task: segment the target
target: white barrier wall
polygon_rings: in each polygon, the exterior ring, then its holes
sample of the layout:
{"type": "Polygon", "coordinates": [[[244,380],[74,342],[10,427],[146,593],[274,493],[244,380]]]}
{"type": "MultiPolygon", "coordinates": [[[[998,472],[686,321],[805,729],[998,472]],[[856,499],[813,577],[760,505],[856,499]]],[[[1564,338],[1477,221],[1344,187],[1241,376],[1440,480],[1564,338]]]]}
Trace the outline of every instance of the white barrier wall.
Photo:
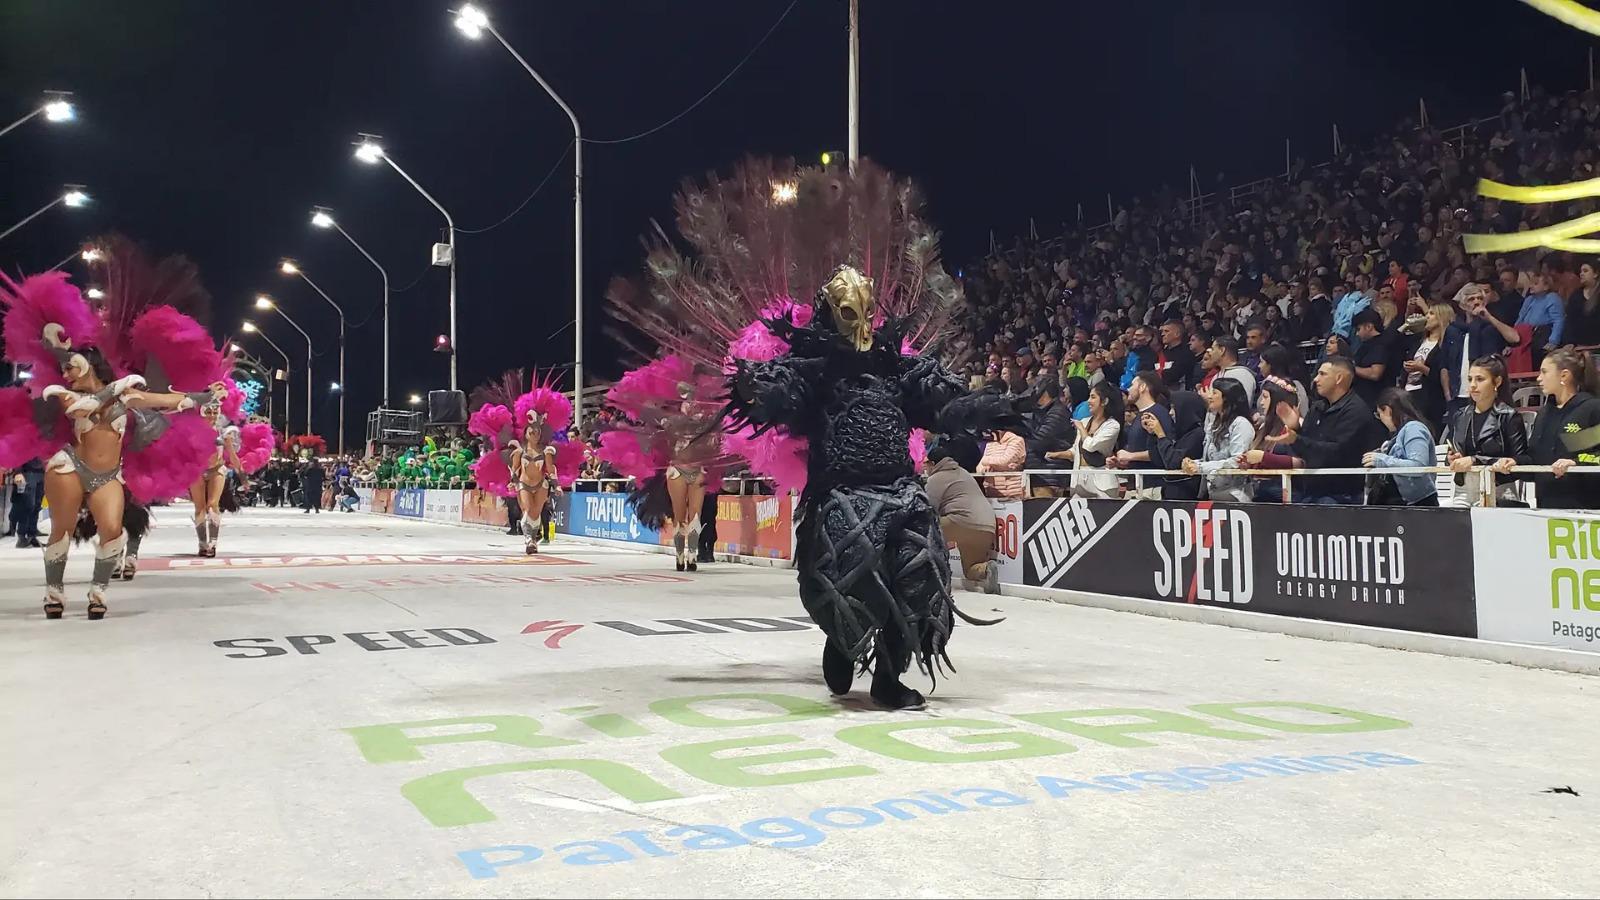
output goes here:
{"type": "Polygon", "coordinates": [[[1472,513],[1472,546],[1475,571],[1478,636],[1483,639],[1600,652],[1600,515],[1579,512],[1520,509],[1475,509],[1472,513]]]}

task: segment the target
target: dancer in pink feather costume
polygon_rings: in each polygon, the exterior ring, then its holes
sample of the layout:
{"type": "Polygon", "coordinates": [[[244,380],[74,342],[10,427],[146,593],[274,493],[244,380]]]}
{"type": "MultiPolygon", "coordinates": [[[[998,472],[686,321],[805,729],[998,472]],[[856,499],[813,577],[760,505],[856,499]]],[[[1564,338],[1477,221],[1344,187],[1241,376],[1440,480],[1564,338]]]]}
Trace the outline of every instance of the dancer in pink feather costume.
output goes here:
{"type": "Polygon", "coordinates": [[[65,608],[65,576],[71,539],[98,539],[86,611],[91,620],[105,617],[108,583],[120,573],[125,550],[135,549],[149,523],[147,503],[179,494],[204,468],[210,431],[198,408],[224,398],[222,356],[192,313],[203,313],[208,301],[191,264],[177,256],[151,264],[130,241],[115,237],[103,243],[107,296],[100,310],[93,308],[63,274],[51,273],[13,282],[0,275],[0,307],[4,308],[5,356],[32,368],[30,388],[7,388],[0,409],[0,467],[12,467],[33,456],[48,456],[44,488],[51,510],[51,535],[44,553],[46,582],[45,617],[62,618],[65,608]]]}
{"type": "Polygon", "coordinates": [[[527,555],[537,554],[544,534],[540,522],[554,492],[572,486],[583,465],[582,445],[565,441],[565,432],[573,417],[572,401],[557,389],[552,378],[539,383],[531,390],[523,392],[524,372],[515,369],[472,392],[474,410],[467,429],[485,440],[484,451],[473,470],[481,489],[507,497],[516,497],[521,510],[520,523],[527,555]]]}

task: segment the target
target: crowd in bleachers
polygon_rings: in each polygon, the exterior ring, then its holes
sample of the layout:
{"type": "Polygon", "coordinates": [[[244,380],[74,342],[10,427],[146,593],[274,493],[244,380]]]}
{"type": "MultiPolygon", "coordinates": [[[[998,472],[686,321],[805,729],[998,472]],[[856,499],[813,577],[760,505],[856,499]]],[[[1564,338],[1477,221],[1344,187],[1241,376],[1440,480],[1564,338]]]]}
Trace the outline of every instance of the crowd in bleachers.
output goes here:
{"type": "MultiPolygon", "coordinates": [[[[1600,423],[1591,348],[1600,344],[1600,268],[1593,259],[1547,248],[1497,256],[1467,256],[1462,233],[1509,232],[1551,224],[1600,209],[1594,199],[1526,206],[1477,196],[1479,176],[1524,185],[1593,179],[1600,142],[1600,97],[1593,92],[1548,95],[1536,90],[1526,101],[1508,94],[1498,116],[1447,134],[1407,122],[1361,147],[1346,145],[1329,164],[1295,167],[1230,201],[1228,191],[1204,200],[1163,194],[1133,201],[1098,228],[1075,228],[1051,241],[1018,240],[965,269],[966,331],[955,344],[974,386],[1010,394],[1034,415],[1032,437],[996,436],[978,466],[986,473],[1056,468],[1061,478],[1030,479],[1036,491],[1111,496],[1134,487],[1126,472],[1149,469],[1187,472],[1141,480],[1150,496],[1276,500],[1279,481],[1220,473],[1234,467],[1400,468],[1447,463],[1458,470],[1458,499],[1476,496],[1475,478],[1496,477],[1504,500],[1515,500],[1521,483],[1535,482],[1540,506],[1595,506],[1600,480],[1567,474],[1572,464],[1600,462],[1592,446],[1571,438],[1600,423]],[[1553,464],[1562,471],[1517,477],[1473,467],[1553,464]]],[[[1295,502],[1436,504],[1432,475],[1327,475],[1296,478],[1295,502]]],[[[1021,478],[990,478],[991,493],[1020,495],[1021,478]]]]}

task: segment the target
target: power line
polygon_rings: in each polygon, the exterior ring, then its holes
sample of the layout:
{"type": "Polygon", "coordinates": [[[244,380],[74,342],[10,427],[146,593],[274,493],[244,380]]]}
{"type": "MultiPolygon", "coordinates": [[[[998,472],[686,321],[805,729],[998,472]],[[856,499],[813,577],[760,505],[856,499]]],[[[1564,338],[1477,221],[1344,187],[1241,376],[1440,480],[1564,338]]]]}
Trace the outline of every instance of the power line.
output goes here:
{"type": "Polygon", "coordinates": [[[475,229],[456,228],[456,233],[467,234],[480,234],[494,229],[504,224],[523,210],[546,185],[572,149],[573,143],[569,142],[562,154],[544,177],[533,190],[520,204],[504,217],[494,224],[483,228],[475,229]]]}
{"type": "Polygon", "coordinates": [[[651,129],[627,137],[612,139],[602,139],[584,138],[585,143],[601,145],[621,144],[644,138],[671,125],[688,114],[708,99],[734,76],[761,48],[787,17],[799,1],[792,0],[789,5],[752,49],[719,81],[708,91],[679,113],[651,129]]]}

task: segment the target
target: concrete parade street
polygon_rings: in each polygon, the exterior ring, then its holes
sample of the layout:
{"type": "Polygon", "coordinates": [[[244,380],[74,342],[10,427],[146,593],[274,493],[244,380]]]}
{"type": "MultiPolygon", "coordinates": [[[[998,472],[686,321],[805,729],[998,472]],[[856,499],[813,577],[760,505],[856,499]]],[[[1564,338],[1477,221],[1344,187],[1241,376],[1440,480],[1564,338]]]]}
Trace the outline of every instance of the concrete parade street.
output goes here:
{"type": "Polygon", "coordinates": [[[721,563],[678,575],[669,558],[560,538],[530,558],[503,532],[373,515],[253,508],[226,518],[216,559],[195,558],[187,506],[160,507],[134,582],[113,584],[104,622],[83,616],[92,549],[77,547],[69,564],[67,618],[43,619],[39,550],[0,549],[3,764],[0,893],[7,897],[155,896],[1271,896],[1422,895],[1593,896],[1600,888],[1590,842],[1599,787],[1585,752],[1596,743],[1591,677],[1004,597],[958,594],[965,611],[1003,624],[958,628],[950,648],[958,672],[938,680],[925,711],[890,713],[872,707],[863,677],[849,696],[831,699],[820,680],[821,634],[804,615],[790,570],[721,563]]]}

